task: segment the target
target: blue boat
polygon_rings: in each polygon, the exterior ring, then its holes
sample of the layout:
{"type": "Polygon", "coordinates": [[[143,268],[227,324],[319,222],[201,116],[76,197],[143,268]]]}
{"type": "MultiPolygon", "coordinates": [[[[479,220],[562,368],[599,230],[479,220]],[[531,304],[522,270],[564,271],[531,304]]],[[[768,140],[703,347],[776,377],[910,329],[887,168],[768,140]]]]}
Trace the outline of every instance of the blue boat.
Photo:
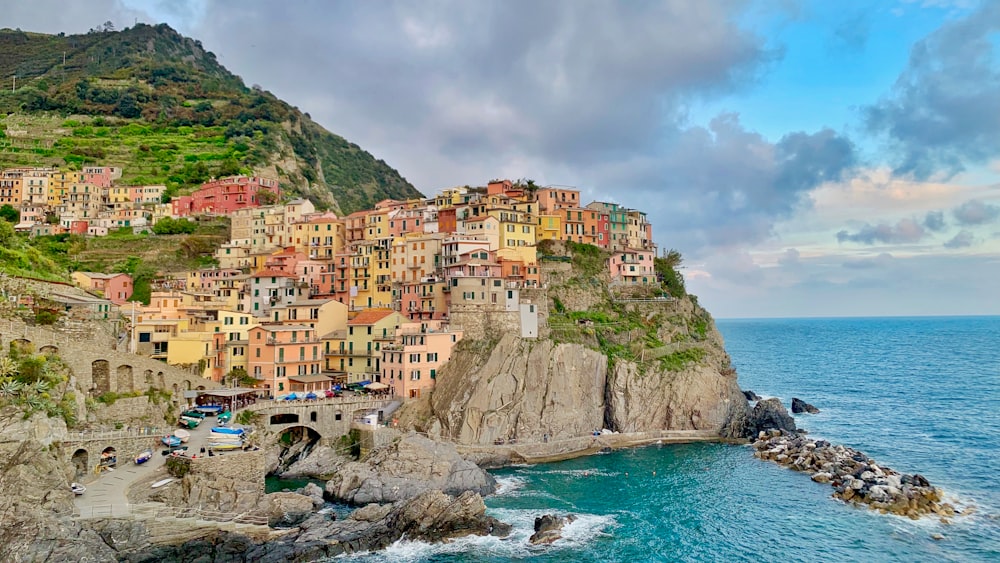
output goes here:
{"type": "Polygon", "coordinates": [[[134,460],[135,464],[138,465],[142,464],[151,459],[153,455],[153,451],[151,449],[147,449],[138,455],[134,460]]]}
{"type": "Polygon", "coordinates": [[[181,439],[175,436],[171,435],[169,436],[165,436],[161,438],[161,442],[165,445],[169,447],[178,446],[181,444],[181,439]]]}
{"type": "Polygon", "coordinates": [[[211,427],[211,432],[223,434],[238,435],[242,435],[245,431],[241,428],[219,427],[211,427]]]}

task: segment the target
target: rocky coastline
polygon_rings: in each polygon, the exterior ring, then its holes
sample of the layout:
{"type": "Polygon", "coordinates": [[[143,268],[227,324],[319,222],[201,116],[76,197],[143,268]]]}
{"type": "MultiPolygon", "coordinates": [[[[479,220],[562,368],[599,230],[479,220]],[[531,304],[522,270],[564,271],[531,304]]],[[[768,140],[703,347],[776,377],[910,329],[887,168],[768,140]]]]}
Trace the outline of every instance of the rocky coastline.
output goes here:
{"type": "Polygon", "coordinates": [[[942,490],[933,486],[920,474],[904,474],[878,463],[862,452],[823,440],[817,440],[792,431],[773,429],[768,431],[761,431],[753,444],[754,456],[810,475],[813,482],[830,484],[834,489],[834,497],[853,504],[862,505],[881,512],[917,519],[923,516],[932,515],[949,518],[959,513],[953,505],[942,501],[942,490]]]}

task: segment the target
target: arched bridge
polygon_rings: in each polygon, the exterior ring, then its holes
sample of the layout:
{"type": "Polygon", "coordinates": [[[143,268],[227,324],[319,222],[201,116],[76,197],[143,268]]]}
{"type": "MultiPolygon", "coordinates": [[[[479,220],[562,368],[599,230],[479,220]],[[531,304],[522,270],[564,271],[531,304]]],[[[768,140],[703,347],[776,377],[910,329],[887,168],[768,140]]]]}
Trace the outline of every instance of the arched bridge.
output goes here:
{"type": "Polygon", "coordinates": [[[325,441],[330,441],[349,433],[352,422],[361,420],[365,415],[374,414],[381,421],[399,406],[401,400],[366,396],[347,397],[292,401],[274,400],[259,401],[243,409],[257,413],[263,418],[259,421],[270,431],[279,434],[291,428],[305,427],[314,431],[325,441]]]}

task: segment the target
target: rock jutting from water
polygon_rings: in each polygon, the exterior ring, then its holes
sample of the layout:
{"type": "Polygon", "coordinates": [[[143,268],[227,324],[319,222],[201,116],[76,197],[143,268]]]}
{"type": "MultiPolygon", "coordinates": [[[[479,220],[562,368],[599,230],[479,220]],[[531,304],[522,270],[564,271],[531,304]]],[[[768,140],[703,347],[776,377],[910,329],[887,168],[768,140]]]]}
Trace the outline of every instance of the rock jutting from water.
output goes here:
{"type": "Polygon", "coordinates": [[[820,483],[829,483],[835,490],[833,496],[851,503],[867,505],[869,508],[914,519],[927,515],[936,515],[946,518],[956,515],[956,509],[948,503],[942,503],[942,491],[930,485],[926,478],[918,474],[902,474],[888,467],[880,466],[865,454],[851,448],[779,430],[760,431],[753,445],[755,457],[776,462],[792,469],[810,474],[813,481],[820,483]]]}
{"type": "Polygon", "coordinates": [[[810,413],[808,414],[818,414],[820,410],[814,406],[798,398],[792,398],[791,405],[792,414],[810,413]]]}
{"type": "Polygon", "coordinates": [[[550,514],[547,514],[534,519],[534,533],[529,539],[529,543],[535,545],[541,545],[550,544],[562,538],[562,530],[565,525],[573,522],[578,518],[571,514],[561,517],[550,514]]]}

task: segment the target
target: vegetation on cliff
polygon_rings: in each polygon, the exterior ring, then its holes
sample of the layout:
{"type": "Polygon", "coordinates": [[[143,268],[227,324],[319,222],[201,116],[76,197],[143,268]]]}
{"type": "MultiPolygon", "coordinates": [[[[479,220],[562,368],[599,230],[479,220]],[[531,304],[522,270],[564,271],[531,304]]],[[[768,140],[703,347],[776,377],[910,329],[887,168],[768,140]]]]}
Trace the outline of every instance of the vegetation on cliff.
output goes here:
{"type": "Polygon", "coordinates": [[[0,407],[12,405],[23,411],[25,420],[38,411],[50,417],[61,417],[69,427],[77,423],[75,396],[71,391],[67,391],[66,386],[69,379],[69,368],[56,354],[35,354],[30,346],[22,346],[14,342],[10,345],[8,354],[0,357],[0,407]]]}
{"type": "Polygon", "coordinates": [[[419,197],[419,193],[398,172],[356,145],[324,129],[304,113],[256,85],[250,88],[225,68],[195,40],[182,36],[165,24],[153,26],[141,24],[119,31],[96,31],[82,35],[52,35],[0,29],[0,76],[16,78],[16,88],[0,90],[0,155],[0,167],[51,165],[76,168],[88,163],[123,166],[125,182],[133,184],[166,184],[170,195],[181,193],[212,177],[254,172],[278,176],[287,194],[306,196],[322,207],[334,207],[345,213],[372,207],[379,199],[419,197]]]}

